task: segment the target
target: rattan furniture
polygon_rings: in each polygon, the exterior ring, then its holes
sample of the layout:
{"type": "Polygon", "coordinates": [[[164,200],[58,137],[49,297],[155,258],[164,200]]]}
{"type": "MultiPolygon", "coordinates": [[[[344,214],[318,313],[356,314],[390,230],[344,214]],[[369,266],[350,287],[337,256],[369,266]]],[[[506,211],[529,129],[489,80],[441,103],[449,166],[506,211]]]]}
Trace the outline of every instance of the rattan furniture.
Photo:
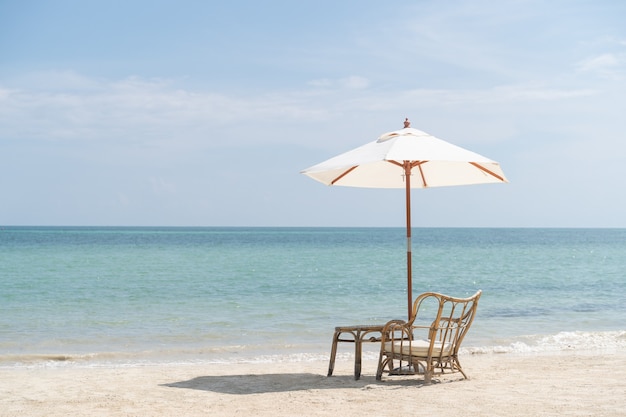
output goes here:
{"type": "Polygon", "coordinates": [[[459,349],[474,319],[480,297],[483,292],[479,291],[469,298],[457,298],[431,292],[422,294],[414,301],[411,319],[407,322],[399,320],[394,320],[387,323],[381,331],[381,347],[378,364],[376,379],[381,381],[383,372],[387,372],[389,375],[413,373],[423,375],[425,384],[430,384],[434,375],[449,372],[460,372],[464,378],[468,377],[461,366],[458,356],[459,349]]]}
{"type": "Polygon", "coordinates": [[[362,352],[362,342],[380,342],[383,325],[355,325],[353,326],[340,326],[335,328],[332,344],[328,372],[327,376],[332,376],[334,368],[338,342],[342,342],[355,343],[355,355],[354,376],[355,380],[359,379],[361,374],[362,352]]]}

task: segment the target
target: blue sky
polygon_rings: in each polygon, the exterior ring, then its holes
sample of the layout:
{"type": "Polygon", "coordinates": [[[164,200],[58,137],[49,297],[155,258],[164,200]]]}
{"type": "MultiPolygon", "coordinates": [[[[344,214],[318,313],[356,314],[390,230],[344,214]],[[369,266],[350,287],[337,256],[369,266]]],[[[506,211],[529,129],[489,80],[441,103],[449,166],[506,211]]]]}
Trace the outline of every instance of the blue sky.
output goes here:
{"type": "Polygon", "coordinates": [[[325,186],[298,173],[303,169],[402,127],[405,116],[416,128],[500,162],[511,183],[413,191],[413,227],[626,227],[626,198],[622,184],[626,174],[626,2],[603,0],[340,1],[160,1],[4,0],[0,4],[0,225],[310,226],[404,226],[404,192],[325,186]]]}

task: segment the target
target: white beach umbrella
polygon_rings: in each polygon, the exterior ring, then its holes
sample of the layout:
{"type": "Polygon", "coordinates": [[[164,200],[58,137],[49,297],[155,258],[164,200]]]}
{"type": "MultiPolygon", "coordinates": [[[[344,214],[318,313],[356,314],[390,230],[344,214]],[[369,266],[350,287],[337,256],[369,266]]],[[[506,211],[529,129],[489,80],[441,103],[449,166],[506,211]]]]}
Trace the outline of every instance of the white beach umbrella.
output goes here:
{"type": "Polygon", "coordinates": [[[302,173],[327,185],[373,188],[404,188],[406,195],[407,272],[408,313],[410,318],[412,307],[412,272],[410,188],[424,188],[445,186],[508,182],[498,163],[478,154],[449,143],[419,130],[410,127],[410,122],[406,118],[403,129],[383,134],[376,140],[306,169],[302,173]]]}

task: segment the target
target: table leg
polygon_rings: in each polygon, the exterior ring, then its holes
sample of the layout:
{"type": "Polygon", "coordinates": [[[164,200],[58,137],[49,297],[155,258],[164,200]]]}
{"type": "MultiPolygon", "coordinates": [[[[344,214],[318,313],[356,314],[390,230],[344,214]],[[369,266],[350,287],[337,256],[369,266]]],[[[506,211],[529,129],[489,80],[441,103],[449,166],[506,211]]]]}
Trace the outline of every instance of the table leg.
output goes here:
{"type": "Polygon", "coordinates": [[[328,372],[327,376],[332,376],[334,369],[338,340],[341,333],[342,332],[336,331],[335,331],[332,344],[328,372]]]}
{"type": "MultiPolygon", "coordinates": [[[[382,332],[383,326],[343,326],[341,327],[336,327],[333,337],[328,371],[327,376],[332,376],[334,370],[334,366],[336,358],[337,346],[339,342],[350,342],[355,344],[354,373],[355,380],[359,380],[361,375],[362,363],[362,345],[364,337],[368,334],[378,332],[378,333],[382,332]],[[340,338],[343,333],[350,334],[351,338],[340,338]]],[[[370,337],[367,341],[374,342],[380,341],[380,338],[370,337]]]]}
{"type": "Polygon", "coordinates": [[[359,380],[360,379],[361,371],[361,363],[362,349],[361,336],[359,332],[355,337],[355,365],[354,376],[355,380],[359,380]]]}

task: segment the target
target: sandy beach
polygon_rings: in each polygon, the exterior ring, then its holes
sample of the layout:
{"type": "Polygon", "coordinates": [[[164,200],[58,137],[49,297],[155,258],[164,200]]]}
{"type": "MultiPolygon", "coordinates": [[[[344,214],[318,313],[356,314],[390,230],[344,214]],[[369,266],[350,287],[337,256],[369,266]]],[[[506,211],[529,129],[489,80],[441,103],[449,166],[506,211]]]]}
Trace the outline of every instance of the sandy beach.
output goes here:
{"type": "Polygon", "coordinates": [[[479,416],[626,416],[626,352],[595,353],[571,352],[532,354],[480,354],[462,356],[462,362],[471,379],[462,381],[459,374],[452,374],[429,386],[422,385],[419,378],[395,377],[379,382],[375,380],[375,361],[365,360],[362,379],[355,381],[352,374],[352,363],[344,360],[337,363],[334,376],[326,377],[327,363],[322,361],[273,364],[255,364],[149,365],[123,368],[115,367],[3,368],[0,372],[0,416],[207,416],[253,415],[258,416],[394,416],[404,413],[444,416],[470,415],[479,416]]]}

